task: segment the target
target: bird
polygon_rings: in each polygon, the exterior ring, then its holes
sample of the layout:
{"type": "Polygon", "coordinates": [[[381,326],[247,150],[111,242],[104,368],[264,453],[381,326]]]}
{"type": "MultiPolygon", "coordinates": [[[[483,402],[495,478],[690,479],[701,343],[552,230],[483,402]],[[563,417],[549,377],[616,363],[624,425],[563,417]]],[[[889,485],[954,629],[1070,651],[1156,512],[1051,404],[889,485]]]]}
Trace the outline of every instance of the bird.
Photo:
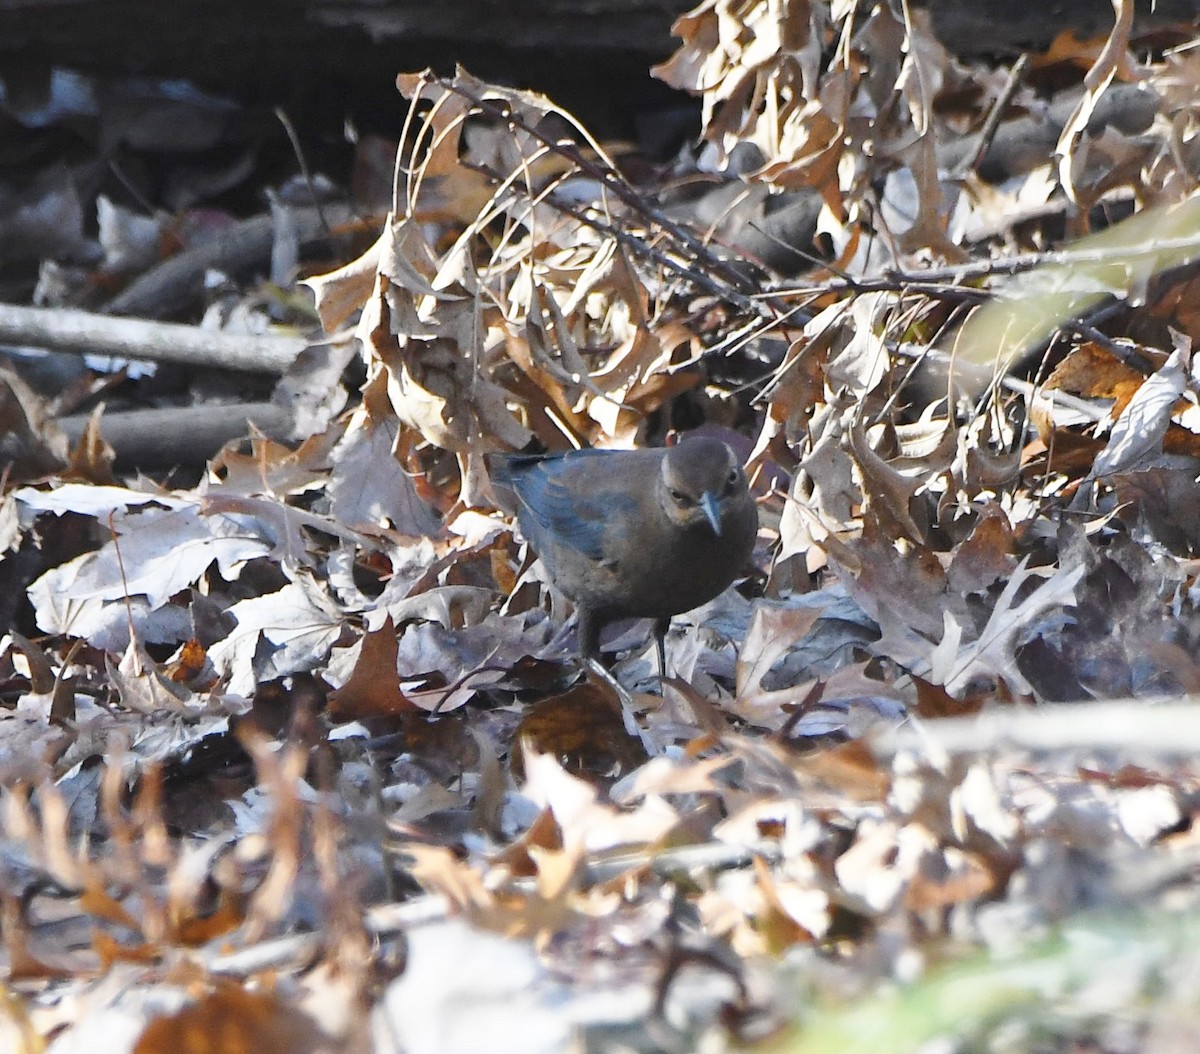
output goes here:
{"type": "Polygon", "coordinates": [[[486,461],[499,506],[516,517],[521,533],[546,566],[552,583],[573,602],[577,613],[578,652],[583,661],[598,658],[600,630],[611,621],[630,618],[653,618],[660,677],[666,676],[664,636],[672,617],[710,601],[726,589],[748,566],[757,535],[758,513],[740,460],[726,443],[709,436],[693,436],[668,447],[633,450],[583,449],[551,454],[491,454],[486,461]]]}

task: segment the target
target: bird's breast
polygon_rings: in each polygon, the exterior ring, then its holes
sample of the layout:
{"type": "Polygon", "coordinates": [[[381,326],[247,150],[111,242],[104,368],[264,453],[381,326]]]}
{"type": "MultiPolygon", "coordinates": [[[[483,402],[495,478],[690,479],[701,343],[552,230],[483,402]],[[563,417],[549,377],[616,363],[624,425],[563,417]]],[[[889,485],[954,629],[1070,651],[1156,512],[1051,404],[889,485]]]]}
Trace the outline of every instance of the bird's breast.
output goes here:
{"type": "Polygon", "coordinates": [[[585,567],[569,554],[560,554],[559,568],[550,570],[567,595],[613,617],[665,618],[695,608],[719,595],[742,571],[750,555],[754,536],[737,523],[717,537],[706,523],[677,528],[653,530],[642,524],[637,536],[626,539],[623,545],[613,546],[611,557],[602,561],[588,561],[585,567]]]}

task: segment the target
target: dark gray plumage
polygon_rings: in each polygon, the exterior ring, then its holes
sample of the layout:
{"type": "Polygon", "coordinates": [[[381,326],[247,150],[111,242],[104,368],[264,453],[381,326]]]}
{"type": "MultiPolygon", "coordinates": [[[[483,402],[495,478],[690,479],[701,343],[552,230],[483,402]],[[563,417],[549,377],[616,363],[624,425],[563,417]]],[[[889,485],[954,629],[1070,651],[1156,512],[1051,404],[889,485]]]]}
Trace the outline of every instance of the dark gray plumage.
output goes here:
{"type": "Polygon", "coordinates": [[[551,455],[492,455],[488,462],[497,497],[506,511],[517,516],[521,531],[542,560],[556,586],[575,603],[579,619],[579,651],[585,658],[597,655],[601,626],[620,618],[654,618],[661,670],[663,635],[672,616],[706,603],[724,590],[746,567],[754,546],[758,523],[757,510],[738,459],[723,441],[697,436],[670,448],[629,451],[583,450],[551,455]]]}

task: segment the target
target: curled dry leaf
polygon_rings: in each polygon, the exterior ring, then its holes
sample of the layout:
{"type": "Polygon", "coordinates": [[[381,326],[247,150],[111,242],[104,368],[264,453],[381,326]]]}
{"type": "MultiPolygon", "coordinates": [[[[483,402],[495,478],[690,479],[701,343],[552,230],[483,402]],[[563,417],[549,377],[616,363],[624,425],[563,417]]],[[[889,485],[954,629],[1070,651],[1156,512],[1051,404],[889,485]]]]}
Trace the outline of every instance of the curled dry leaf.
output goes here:
{"type": "Polygon", "coordinates": [[[517,744],[511,762],[514,775],[519,779],[524,775],[524,755],[527,748],[556,757],[568,772],[591,780],[611,781],[624,776],[646,761],[646,752],[641,740],[627,731],[615,698],[591,684],[582,684],[562,694],[541,700],[526,710],[517,729],[517,744]]]}
{"type": "Polygon", "coordinates": [[[330,331],[360,311],[355,331],[368,363],[363,403],[370,418],[352,426],[375,428],[389,419],[460,459],[464,502],[480,501],[473,461],[481,449],[498,446],[522,448],[534,434],[547,446],[607,440],[628,443],[647,414],[699,379],[690,370],[699,349],[692,343],[659,343],[647,276],[636,269],[612,229],[624,208],[589,176],[590,166],[615,174],[613,163],[567,113],[534,94],[490,87],[461,72],[448,82],[426,74],[401,77],[400,88],[411,99],[412,142],[401,144],[395,205],[379,241],[360,261],[312,281],[323,323],[330,331]],[[453,239],[447,248],[433,241],[433,219],[448,225],[453,239]],[[573,216],[579,195],[597,226],[591,227],[573,216]]]}
{"type": "MultiPolygon", "coordinates": [[[[432,1049],[467,1018],[467,1050],[496,1039],[462,1008],[494,1010],[525,1050],[533,1013],[550,1049],[640,1035],[656,1005],[671,1049],[715,1049],[754,1038],[727,1031],[795,1010],[797,992],[773,952],[823,1000],[833,951],[859,1002],[878,982],[892,992],[962,943],[998,944],[1097,903],[1173,908],[1172,927],[1194,906],[1195,714],[1145,704],[1200,688],[1195,379],[1186,337],[1195,330],[1198,71],[1194,34],[1131,36],[1126,3],[1109,44],[1064,40],[1018,69],[944,53],[920,7],[778,0],[708,0],[678,23],[684,44],[662,75],[702,95],[708,145],[661,168],[614,157],[549,100],[458,75],[401,77],[410,106],[384,230],[359,260],[310,281],[326,331],[364,355],[362,403],[294,451],[263,440],[223,451],[197,489],[44,484],[0,495],[0,613],[21,629],[28,595],[48,639],[0,639],[0,866],[11,967],[6,991],[39,1011],[60,992],[107,991],[95,963],[135,969],[164,1024],[153,1042],[211,1041],[227,1016],[235,1042],[318,1047],[294,993],[336,977],[342,1015],[396,1025],[413,1048],[432,1049]],[[470,509],[490,499],[484,454],[497,447],[642,444],[697,425],[729,439],[753,433],[770,601],[728,593],[675,635],[669,692],[598,699],[590,687],[564,691],[566,638],[500,521],[470,509]],[[769,261],[732,238],[750,228],[767,243],[794,228],[768,223],[797,205],[811,211],[769,261]],[[614,977],[621,1007],[597,1027],[595,989],[614,977]],[[790,289],[759,268],[780,264],[802,275],[790,289]],[[24,984],[68,969],[76,988],[24,984]],[[1105,717],[1088,697],[1130,700],[1105,717]],[[1138,83],[1117,84],[1136,46],[1138,83]],[[185,953],[190,991],[174,988],[185,953]]],[[[65,465],[41,406],[10,385],[12,475],[65,465]]],[[[341,405],[341,359],[334,355],[306,390],[323,421],[341,405]]],[[[1188,962],[1162,959],[1150,973],[1189,1007],[1188,962]]],[[[1137,1046],[1151,997],[1120,1009],[1119,1047],[1137,1046]]],[[[97,1045],[95,1018],[83,1010],[55,1042],[97,1045]]],[[[613,668],[626,689],[650,668],[636,653],[613,668]]],[[[953,999],[937,1035],[956,1034],[963,1006],[953,999]]],[[[89,442],[76,467],[96,478],[100,451],[89,442]]],[[[128,1022],[150,1016],[126,989],[128,1022]]]]}

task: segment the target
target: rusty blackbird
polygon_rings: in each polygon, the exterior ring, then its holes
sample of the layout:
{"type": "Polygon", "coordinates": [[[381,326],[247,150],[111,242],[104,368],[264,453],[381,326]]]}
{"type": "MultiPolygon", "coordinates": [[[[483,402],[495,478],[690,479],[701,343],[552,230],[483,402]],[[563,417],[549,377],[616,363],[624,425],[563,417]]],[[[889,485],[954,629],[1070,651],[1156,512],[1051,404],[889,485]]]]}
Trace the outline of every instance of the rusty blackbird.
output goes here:
{"type": "Polygon", "coordinates": [[[714,599],[745,569],[754,546],[759,518],[741,464],[728,445],[711,437],[693,437],[668,448],[621,451],[587,449],[548,455],[491,455],[487,461],[498,499],[504,510],[517,516],[522,533],[544,563],[554,584],[576,605],[579,653],[585,659],[597,656],[600,628],[609,621],[626,618],[654,618],[660,673],[665,674],[663,638],[671,617],[714,599]]]}

